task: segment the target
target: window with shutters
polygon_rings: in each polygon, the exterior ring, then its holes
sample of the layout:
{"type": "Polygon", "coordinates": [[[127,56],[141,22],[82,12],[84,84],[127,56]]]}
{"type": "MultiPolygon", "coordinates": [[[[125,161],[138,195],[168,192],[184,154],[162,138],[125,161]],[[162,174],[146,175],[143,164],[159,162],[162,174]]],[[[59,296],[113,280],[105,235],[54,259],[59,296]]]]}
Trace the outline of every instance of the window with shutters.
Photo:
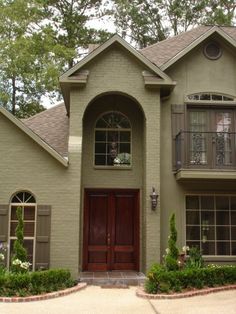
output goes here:
{"type": "Polygon", "coordinates": [[[10,251],[8,264],[9,262],[9,266],[13,252],[14,241],[16,240],[15,230],[18,222],[16,214],[17,207],[22,207],[22,213],[24,224],[24,246],[27,251],[28,260],[32,265],[32,269],[34,269],[35,246],[36,224],[36,201],[34,196],[28,192],[24,191],[23,192],[19,192],[12,197],[10,207],[10,216],[9,239],[9,245],[10,251]]]}

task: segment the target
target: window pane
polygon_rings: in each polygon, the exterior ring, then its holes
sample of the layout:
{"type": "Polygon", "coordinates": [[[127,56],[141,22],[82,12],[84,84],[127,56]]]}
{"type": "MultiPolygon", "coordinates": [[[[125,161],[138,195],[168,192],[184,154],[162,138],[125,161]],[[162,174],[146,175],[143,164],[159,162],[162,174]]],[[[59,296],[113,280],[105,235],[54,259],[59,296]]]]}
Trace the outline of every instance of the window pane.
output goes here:
{"type": "Polygon", "coordinates": [[[186,229],[186,236],[187,240],[199,240],[200,238],[200,227],[194,226],[187,226],[186,229]]]}
{"type": "Polygon", "coordinates": [[[231,212],[231,225],[235,225],[236,227],[236,212],[231,212]]]}
{"type": "Polygon", "coordinates": [[[236,227],[234,226],[232,226],[231,229],[231,238],[232,240],[236,240],[236,227]]]}
{"type": "Polygon", "coordinates": [[[214,225],[215,223],[215,212],[213,211],[202,211],[201,214],[201,223],[204,225],[214,225]]]}
{"type": "Polygon", "coordinates": [[[95,165],[106,165],[106,155],[95,155],[95,165]]]}
{"type": "Polygon", "coordinates": [[[199,209],[199,197],[197,196],[186,196],[186,209],[199,209]]]}
{"type": "Polygon", "coordinates": [[[205,255],[215,255],[215,242],[207,242],[203,243],[202,241],[202,254],[205,255]]]}
{"type": "Polygon", "coordinates": [[[201,196],[201,209],[214,210],[214,197],[212,196],[201,196]]]}
{"type": "Polygon", "coordinates": [[[202,242],[205,242],[209,240],[215,240],[215,228],[214,226],[212,227],[202,225],[201,229],[202,233],[202,242]]]}
{"type": "Polygon", "coordinates": [[[186,214],[186,223],[192,225],[199,225],[200,223],[200,212],[198,211],[187,211],[186,214]]]}
{"type": "Polygon", "coordinates": [[[102,153],[106,154],[106,144],[104,143],[96,143],[95,146],[95,153],[97,154],[98,153],[102,153]]]}
{"type": "Polygon", "coordinates": [[[25,222],[24,225],[24,236],[27,237],[34,237],[34,224],[35,226],[34,222],[25,222]]]}
{"type": "Polygon", "coordinates": [[[201,94],[200,96],[200,100],[211,100],[211,95],[209,94],[201,94]]]}
{"type": "Polygon", "coordinates": [[[130,144],[120,144],[120,153],[129,153],[130,155],[130,144]]]}
{"type": "Polygon", "coordinates": [[[230,243],[228,242],[217,242],[217,255],[230,255],[230,243]]]}
{"type": "Polygon", "coordinates": [[[35,207],[33,206],[25,206],[24,209],[24,220],[35,220],[35,207]]]}
{"type": "Polygon", "coordinates": [[[212,100],[218,100],[222,101],[222,95],[212,94],[212,100]]]}
{"type": "Polygon", "coordinates": [[[200,249],[200,242],[198,241],[187,241],[186,244],[188,246],[191,248],[192,247],[198,247],[196,248],[200,249]]]}
{"type": "Polygon", "coordinates": [[[231,210],[236,211],[236,197],[231,197],[231,210]]]}
{"type": "Polygon", "coordinates": [[[120,134],[120,142],[130,142],[130,132],[126,132],[125,130],[125,132],[121,131],[120,134]]]}
{"type": "Polygon", "coordinates": [[[221,196],[216,196],[216,210],[229,210],[229,197],[221,196]]]}
{"type": "Polygon", "coordinates": [[[11,220],[17,220],[16,212],[17,206],[11,206],[11,220]]]}
{"type": "Polygon", "coordinates": [[[106,131],[96,131],[95,134],[95,141],[98,142],[105,142],[106,140],[106,131]]]}
{"type": "Polygon", "coordinates": [[[113,131],[115,132],[111,131],[108,131],[108,142],[118,142],[119,138],[119,132],[113,131]]]}
{"type": "Polygon", "coordinates": [[[216,239],[219,240],[229,240],[230,238],[229,227],[216,227],[216,239]]]}
{"type": "Polygon", "coordinates": [[[33,240],[24,240],[24,246],[27,251],[27,256],[28,260],[32,265],[33,261],[33,240]]]}
{"type": "Polygon", "coordinates": [[[232,245],[232,255],[236,255],[236,242],[232,242],[231,247],[232,245]]]}
{"type": "Polygon", "coordinates": [[[220,211],[216,212],[216,225],[229,225],[229,212],[223,211],[220,211]]]}

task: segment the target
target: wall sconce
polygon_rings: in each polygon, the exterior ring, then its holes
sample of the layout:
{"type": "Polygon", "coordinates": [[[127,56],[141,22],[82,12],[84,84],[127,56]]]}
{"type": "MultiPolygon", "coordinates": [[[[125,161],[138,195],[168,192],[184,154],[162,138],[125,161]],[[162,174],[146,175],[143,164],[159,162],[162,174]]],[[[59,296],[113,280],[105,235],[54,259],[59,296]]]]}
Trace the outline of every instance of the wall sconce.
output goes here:
{"type": "Polygon", "coordinates": [[[154,187],[152,187],[152,194],[150,195],[151,201],[152,210],[155,210],[157,206],[158,195],[157,195],[154,187]]]}

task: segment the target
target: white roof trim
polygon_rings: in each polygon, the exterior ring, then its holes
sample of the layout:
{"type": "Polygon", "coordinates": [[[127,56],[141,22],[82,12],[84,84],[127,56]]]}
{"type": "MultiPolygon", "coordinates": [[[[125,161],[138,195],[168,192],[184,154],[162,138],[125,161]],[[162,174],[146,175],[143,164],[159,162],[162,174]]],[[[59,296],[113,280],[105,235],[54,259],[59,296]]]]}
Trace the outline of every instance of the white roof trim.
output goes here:
{"type": "Polygon", "coordinates": [[[20,120],[18,119],[14,116],[11,113],[1,106],[0,107],[0,113],[2,114],[9,120],[26,134],[45,150],[52,156],[56,159],[62,164],[66,167],[68,166],[68,160],[67,160],[64,158],[50,146],[35,133],[29,128],[20,120]]]}
{"type": "Polygon", "coordinates": [[[180,52],[177,54],[175,56],[160,67],[162,71],[164,71],[180,59],[198,45],[202,42],[207,38],[213,34],[216,33],[218,34],[231,44],[232,46],[236,48],[236,41],[223,31],[220,27],[216,26],[214,26],[211,28],[198,38],[194,41],[188,46],[180,52]]]}

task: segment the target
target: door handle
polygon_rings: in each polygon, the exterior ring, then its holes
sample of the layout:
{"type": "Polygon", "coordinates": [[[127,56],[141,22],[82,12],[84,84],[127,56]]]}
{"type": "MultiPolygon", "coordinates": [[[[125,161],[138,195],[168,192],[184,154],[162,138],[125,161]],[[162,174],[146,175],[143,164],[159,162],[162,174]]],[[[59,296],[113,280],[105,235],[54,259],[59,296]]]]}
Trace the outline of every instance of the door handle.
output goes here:
{"type": "Polygon", "coordinates": [[[107,244],[110,245],[110,233],[108,233],[107,238],[107,244]]]}

